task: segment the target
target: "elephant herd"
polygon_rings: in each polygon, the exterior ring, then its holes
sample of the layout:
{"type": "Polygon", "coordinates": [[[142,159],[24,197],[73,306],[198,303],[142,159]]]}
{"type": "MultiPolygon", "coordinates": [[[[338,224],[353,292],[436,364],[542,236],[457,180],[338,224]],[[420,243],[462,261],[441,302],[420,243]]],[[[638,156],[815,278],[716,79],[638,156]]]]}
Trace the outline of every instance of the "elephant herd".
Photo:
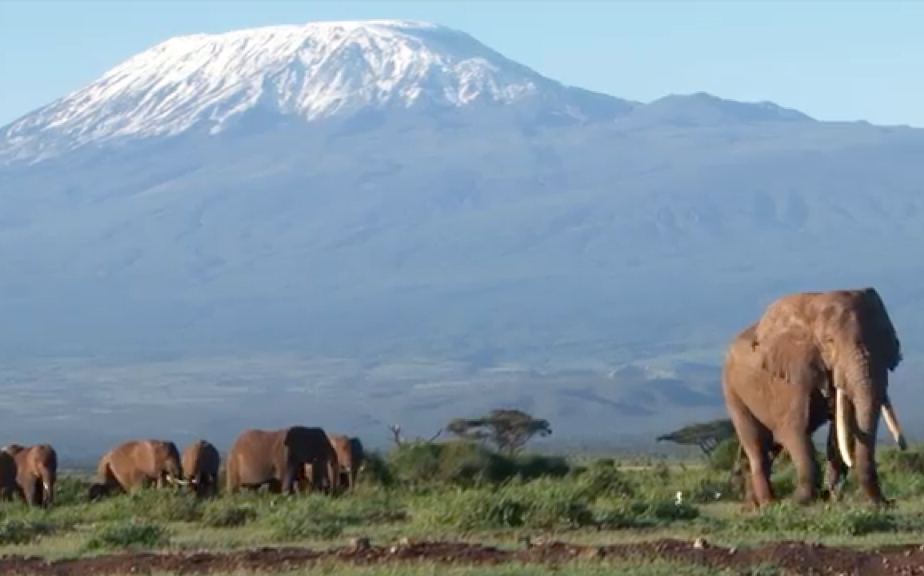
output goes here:
{"type": "Polygon", "coordinates": [[[722,368],[723,398],[741,447],[736,471],[740,476],[744,458],[749,466],[750,482],[745,485],[748,502],[761,507],[775,499],[769,479],[773,457],[785,448],[798,474],[794,500],[805,504],[819,497],[838,498],[838,488],[850,467],[856,471],[859,487],[867,499],[879,505],[892,502],[883,496],[875,460],[876,442],[880,413],[901,451],[908,447],[889,396],[889,374],[902,361],[900,342],[882,299],[874,288],[789,293],[768,304],[760,318],[735,335],[726,350],[722,368]],[[824,488],[814,455],[811,434],[829,422],[824,488]]]}
{"type": "MultiPolygon", "coordinates": [[[[363,446],[358,438],[337,434],[329,434],[319,427],[292,426],[275,430],[247,429],[238,436],[232,445],[225,462],[225,489],[229,493],[266,486],[270,491],[292,493],[316,489],[331,493],[343,488],[352,489],[363,466],[363,446]]],[[[97,468],[98,481],[89,487],[88,497],[92,500],[114,493],[126,493],[144,486],[164,487],[169,485],[186,487],[198,496],[213,496],[218,493],[221,456],[214,444],[202,439],[193,440],[181,453],[172,441],[157,439],[135,439],[120,443],[101,456],[97,468]]],[[[57,470],[57,454],[48,443],[26,447],[13,443],[0,449],[0,497],[8,501],[17,495],[31,505],[49,507],[53,501],[57,470]]]]}
{"type": "MultiPolygon", "coordinates": [[[[853,468],[863,494],[875,504],[889,503],[882,493],[875,460],[877,432],[880,414],[902,451],[907,445],[889,396],[889,375],[902,360],[899,339],[882,299],[874,288],[789,293],[769,303],[759,318],[735,335],[727,347],[723,361],[721,382],[724,400],[740,445],[738,471],[746,458],[751,482],[746,483],[747,500],[760,507],[774,500],[770,479],[772,459],[783,449],[787,451],[798,473],[794,500],[805,504],[819,497],[835,497],[848,469],[853,468]],[[811,434],[829,422],[824,483],[815,459],[811,434]]],[[[319,427],[292,426],[275,430],[247,429],[236,438],[225,461],[226,492],[269,486],[270,491],[291,493],[311,489],[330,491],[353,486],[363,461],[362,445],[357,438],[328,434],[319,427]]],[[[149,484],[187,486],[199,496],[217,493],[220,456],[214,445],[202,439],[193,442],[180,454],[174,442],[150,439],[126,441],[102,455],[98,467],[99,482],[90,487],[90,498],[149,484]]],[[[8,499],[17,493],[32,505],[52,504],[58,456],[49,444],[31,446],[9,445],[0,449],[0,497],[8,499]]]]}

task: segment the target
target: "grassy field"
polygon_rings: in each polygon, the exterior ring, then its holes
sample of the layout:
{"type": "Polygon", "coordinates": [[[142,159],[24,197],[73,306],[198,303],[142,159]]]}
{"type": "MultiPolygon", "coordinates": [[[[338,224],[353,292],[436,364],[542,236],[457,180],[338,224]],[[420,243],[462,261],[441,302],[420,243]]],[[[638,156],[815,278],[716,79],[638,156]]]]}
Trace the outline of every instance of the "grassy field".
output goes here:
{"type": "MultiPolygon", "coordinates": [[[[561,458],[535,456],[508,459],[473,446],[454,443],[436,449],[435,445],[409,446],[372,459],[356,492],[335,497],[317,494],[291,496],[254,493],[199,500],[179,490],[144,490],[95,502],[85,499],[90,476],[61,475],[54,509],[31,509],[18,501],[0,505],[0,555],[38,555],[50,559],[106,555],[127,550],[186,551],[229,551],[259,547],[342,547],[362,536],[377,546],[390,546],[401,540],[475,542],[514,550],[546,540],[600,546],[673,538],[691,540],[704,537],[711,545],[744,546],[782,540],[798,540],[866,547],[905,542],[919,544],[924,533],[924,450],[913,448],[906,454],[883,448],[879,456],[885,492],[899,502],[894,509],[875,509],[859,501],[851,481],[845,501],[799,508],[785,501],[759,512],[745,511],[730,485],[721,458],[697,466],[658,464],[649,467],[603,459],[575,464],[561,458]],[[674,501],[677,491],[683,492],[683,503],[674,501]]],[[[578,558],[562,565],[544,567],[507,562],[492,568],[427,562],[365,566],[331,560],[318,561],[311,573],[440,575],[573,573],[716,574],[715,570],[653,558],[592,560],[578,558]]],[[[793,471],[783,463],[775,475],[775,485],[783,497],[791,490],[793,471]]],[[[762,573],[777,573],[765,566],[762,573]]]]}

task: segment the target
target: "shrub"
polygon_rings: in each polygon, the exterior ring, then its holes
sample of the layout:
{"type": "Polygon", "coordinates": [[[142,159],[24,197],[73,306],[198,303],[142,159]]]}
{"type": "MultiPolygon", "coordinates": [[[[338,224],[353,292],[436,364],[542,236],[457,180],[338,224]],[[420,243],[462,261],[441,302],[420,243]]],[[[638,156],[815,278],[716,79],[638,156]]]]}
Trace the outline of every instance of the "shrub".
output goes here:
{"type": "Polygon", "coordinates": [[[497,453],[478,443],[462,440],[455,440],[441,443],[415,443],[398,446],[389,455],[388,466],[395,481],[414,487],[442,484],[469,487],[488,484],[496,485],[516,477],[526,481],[542,477],[565,477],[571,468],[564,458],[530,454],[512,458],[497,453]]]}
{"type": "Polygon", "coordinates": [[[411,487],[432,484],[447,484],[465,486],[471,486],[482,483],[498,483],[515,475],[516,469],[512,461],[476,443],[465,441],[450,441],[437,443],[414,443],[398,446],[389,455],[389,465],[396,480],[411,487]]]}
{"type": "Polygon", "coordinates": [[[519,478],[526,480],[530,480],[543,477],[561,478],[567,476],[571,468],[566,459],[561,457],[553,456],[545,456],[537,454],[528,454],[516,457],[514,461],[514,467],[519,478]]]}
{"type": "Polygon", "coordinates": [[[0,545],[7,545],[28,544],[38,539],[42,536],[53,533],[56,530],[53,524],[41,522],[33,522],[16,519],[8,519],[0,522],[0,545]]]}
{"type": "Polygon", "coordinates": [[[214,506],[207,508],[202,518],[202,522],[209,526],[217,528],[223,528],[238,527],[257,519],[257,512],[251,507],[230,505],[232,506],[223,505],[225,506],[214,506]]]}
{"type": "Polygon", "coordinates": [[[918,475],[924,475],[924,452],[918,447],[904,451],[900,451],[891,447],[880,449],[878,456],[880,463],[879,465],[882,470],[888,473],[894,473],[918,475]]]}
{"type": "Polygon", "coordinates": [[[411,512],[414,519],[429,528],[450,528],[462,531],[518,527],[524,524],[529,504],[523,499],[501,491],[485,489],[473,489],[465,490],[457,489],[447,492],[419,498],[414,501],[415,509],[411,512]]]}
{"type": "Polygon", "coordinates": [[[636,493],[636,488],[630,480],[616,467],[602,466],[593,466],[579,480],[584,496],[591,501],[601,497],[633,497],[636,493]]]}
{"type": "Polygon", "coordinates": [[[370,451],[364,454],[363,470],[358,475],[358,484],[383,486],[389,488],[395,485],[395,479],[389,466],[384,457],[378,451],[370,451]]]}
{"type": "Polygon", "coordinates": [[[169,541],[168,531],[160,524],[132,520],[132,521],[102,526],[86,543],[86,548],[91,550],[111,548],[153,548],[167,545],[169,541]]]}
{"type": "Polygon", "coordinates": [[[68,476],[63,476],[58,478],[55,488],[55,505],[60,506],[75,504],[89,501],[88,500],[89,489],[92,483],[87,479],[68,476]]]}
{"type": "MultiPolygon", "coordinates": [[[[726,472],[731,472],[738,456],[739,444],[738,440],[736,436],[732,436],[719,443],[709,455],[707,462],[708,468],[713,471],[726,472]]],[[[743,463],[746,465],[746,458],[743,463]]]]}

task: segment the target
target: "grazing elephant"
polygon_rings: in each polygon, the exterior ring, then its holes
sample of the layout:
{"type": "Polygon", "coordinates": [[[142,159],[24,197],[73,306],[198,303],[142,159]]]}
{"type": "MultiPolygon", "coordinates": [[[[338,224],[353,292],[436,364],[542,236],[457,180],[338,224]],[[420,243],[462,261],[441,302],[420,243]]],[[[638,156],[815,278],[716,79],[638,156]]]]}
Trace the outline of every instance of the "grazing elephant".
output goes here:
{"type": "MultiPolygon", "coordinates": [[[[357,475],[363,466],[364,455],[362,442],[357,438],[336,434],[328,434],[328,438],[336,453],[339,467],[339,485],[351,491],[355,485],[357,475]]],[[[309,463],[305,468],[304,484],[315,485],[313,466],[309,463]]]]}
{"type": "Polygon", "coordinates": [[[0,499],[7,501],[12,500],[15,494],[22,494],[22,491],[17,481],[17,465],[14,457],[8,452],[4,450],[0,450],[0,499]]]}
{"type": "Polygon", "coordinates": [[[128,492],[137,488],[153,484],[160,489],[168,483],[182,486],[190,484],[184,478],[179,451],[173,442],[153,439],[130,440],[117,445],[102,456],[99,462],[97,472],[102,482],[90,487],[90,499],[107,494],[114,490],[128,492]]]}
{"type": "Polygon", "coordinates": [[[363,446],[361,442],[358,438],[344,435],[334,434],[327,435],[336,453],[339,466],[341,485],[344,485],[349,491],[354,488],[357,476],[363,465],[364,455],[363,446]]]}
{"type": "Polygon", "coordinates": [[[26,447],[18,444],[12,444],[3,447],[0,451],[10,454],[16,463],[16,477],[18,486],[25,501],[30,505],[48,507],[53,504],[58,464],[56,451],[50,444],[39,444],[26,447]]]}
{"type": "Polygon", "coordinates": [[[228,493],[234,493],[242,487],[255,488],[266,484],[272,492],[294,493],[297,485],[305,476],[307,464],[314,470],[326,470],[330,488],[336,490],[338,465],[337,455],[323,429],[315,427],[292,426],[276,430],[248,429],[242,432],[234,442],[228,454],[226,469],[226,485],[228,493]]]}
{"type": "Polygon", "coordinates": [[[218,490],[218,476],[220,465],[220,457],[219,452],[215,446],[206,440],[199,439],[190,443],[184,450],[182,454],[182,463],[184,475],[190,486],[198,496],[216,495],[218,490]]]}
{"type": "MultiPolygon", "coordinates": [[[[884,503],[875,460],[876,441],[880,412],[901,450],[907,446],[888,394],[889,372],[895,370],[902,358],[899,339],[881,297],[873,287],[857,289],[794,293],[782,296],[768,305],[753,331],[752,347],[759,357],[761,368],[787,384],[800,387],[807,374],[821,367],[831,374],[835,392],[835,418],[836,442],[845,464],[856,469],[859,485],[867,498],[876,503],[884,503]],[[807,362],[807,357],[793,341],[813,347],[812,362],[807,362]]],[[[761,483],[757,498],[762,501],[770,497],[761,483]]],[[[780,438],[783,445],[795,440],[780,438]]]]}

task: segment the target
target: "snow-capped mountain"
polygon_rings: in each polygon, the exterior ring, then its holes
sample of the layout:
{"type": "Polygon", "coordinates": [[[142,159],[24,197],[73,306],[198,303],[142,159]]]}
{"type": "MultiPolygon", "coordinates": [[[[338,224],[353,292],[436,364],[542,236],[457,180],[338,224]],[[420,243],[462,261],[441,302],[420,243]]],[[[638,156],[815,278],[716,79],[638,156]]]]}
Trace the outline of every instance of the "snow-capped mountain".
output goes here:
{"type": "MultiPolygon", "coordinates": [[[[463,33],[423,22],[326,22],[174,38],[131,58],[93,82],[0,130],[0,382],[16,382],[7,360],[36,355],[35,371],[4,389],[9,405],[37,410],[16,420],[3,413],[7,431],[23,424],[70,435],[78,419],[123,435],[165,425],[151,401],[182,408],[196,431],[204,418],[238,427],[237,413],[257,407],[274,419],[337,417],[337,428],[381,418],[424,429],[501,405],[517,405],[548,418],[567,435],[656,427],[722,407],[716,381],[698,370],[675,378],[607,377],[633,361],[670,371],[686,360],[718,365],[722,346],[772,298],[785,291],[874,284],[885,297],[908,357],[924,358],[924,262],[908,257],[908,246],[924,244],[924,129],[819,121],[777,104],[736,102],[707,94],[673,95],[642,104],[563,85],[505,58],[463,33]],[[153,364],[102,374],[57,368],[47,357],[172,358],[177,364],[153,364]],[[36,388],[66,405],[66,422],[35,401],[36,388]],[[115,407],[110,421],[95,411],[115,407]],[[59,382],[51,392],[35,383],[59,382]]],[[[917,388],[898,384],[895,397],[915,398],[917,388]]]]}
{"type": "Polygon", "coordinates": [[[463,32],[426,22],[376,20],[316,22],[298,26],[273,26],[214,34],[200,34],[171,38],[119,64],[88,85],[13,123],[0,133],[0,155],[39,158],[88,143],[101,144],[113,139],[165,136],[196,130],[217,134],[245,114],[257,110],[308,121],[361,111],[417,107],[459,107],[483,104],[509,104],[537,98],[578,120],[601,114],[613,117],[633,105],[615,98],[564,86],[508,59],[463,32]]]}

